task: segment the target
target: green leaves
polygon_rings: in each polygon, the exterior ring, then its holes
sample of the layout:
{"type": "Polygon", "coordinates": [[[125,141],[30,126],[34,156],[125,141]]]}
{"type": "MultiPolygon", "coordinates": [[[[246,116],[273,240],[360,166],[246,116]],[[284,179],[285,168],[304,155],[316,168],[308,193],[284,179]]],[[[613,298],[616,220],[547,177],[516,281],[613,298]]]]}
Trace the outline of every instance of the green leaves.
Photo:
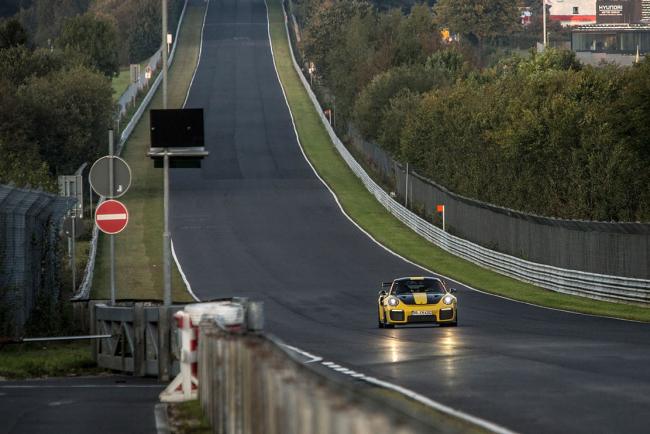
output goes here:
{"type": "Polygon", "coordinates": [[[81,63],[90,68],[98,71],[110,78],[119,75],[118,49],[117,32],[113,22],[88,13],[83,15],[76,16],[65,21],[63,26],[62,33],[57,43],[69,56],[78,58],[81,63]]]}

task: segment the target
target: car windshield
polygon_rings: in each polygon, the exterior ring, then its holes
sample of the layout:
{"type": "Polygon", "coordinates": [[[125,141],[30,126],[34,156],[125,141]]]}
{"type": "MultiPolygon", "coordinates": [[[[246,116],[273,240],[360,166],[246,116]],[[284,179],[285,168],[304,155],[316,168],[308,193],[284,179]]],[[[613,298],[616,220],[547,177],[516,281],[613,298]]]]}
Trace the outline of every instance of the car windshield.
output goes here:
{"type": "Polygon", "coordinates": [[[442,294],[446,293],[445,289],[441,282],[436,279],[423,279],[421,280],[403,280],[395,282],[394,294],[398,295],[405,294],[426,292],[427,293],[442,294]]]}

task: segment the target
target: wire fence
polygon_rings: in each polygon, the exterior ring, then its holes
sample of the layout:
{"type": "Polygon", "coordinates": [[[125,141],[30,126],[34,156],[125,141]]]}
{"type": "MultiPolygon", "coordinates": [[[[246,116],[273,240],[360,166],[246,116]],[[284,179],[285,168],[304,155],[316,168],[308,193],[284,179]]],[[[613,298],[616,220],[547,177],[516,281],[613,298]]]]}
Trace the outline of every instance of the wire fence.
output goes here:
{"type": "MultiPolygon", "coordinates": [[[[567,294],[578,295],[595,299],[643,305],[650,305],[650,279],[618,276],[613,274],[604,274],[604,269],[590,272],[544,264],[498,251],[465,239],[443,230],[398,202],[373,179],[359,163],[337,136],[324,114],[319,102],[298,64],[290,41],[289,47],[293,65],[323,123],[334,146],[350,169],[362,182],[368,191],[394,216],[422,237],[446,251],[480,266],[540,287],[567,294]]],[[[647,225],[632,224],[611,224],[611,227],[620,227],[622,232],[628,233],[636,230],[641,243],[645,242],[645,251],[642,247],[634,250],[641,258],[639,270],[647,277],[650,255],[650,249],[647,243],[647,231],[643,241],[643,231],[647,230],[647,225]]],[[[496,228],[486,225],[479,226],[480,230],[487,232],[506,232],[515,231],[517,226],[507,222],[506,227],[496,228]]],[[[595,255],[619,255],[621,251],[605,251],[597,245],[595,255]]],[[[289,31],[285,12],[285,30],[288,40],[292,41],[289,31]]],[[[482,207],[478,206],[461,211],[467,213],[474,212],[482,207]]],[[[541,238],[541,243],[550,243],[554,241],[541,238]]],[[[515,211],[503,209],[504,215],[515,211]]],[[[459,217],[460,213],[452,213],[452,218],[459,217]]],[[[474,217],[474,223],[478,225],[479,217],[474,217]]],[[[572,221],[566,221],[567,228],[571,226],[572,221]]],[[[599,225],[603,223],[594,223],[594,230],[599,225]]],[[[622,241],[619,249],[625,248],[622,241]]],[[[397,179],[397,185],[404,184],[397,179]]],[[[532,222],[537,216],[530,216],[532,222]]],[[[429,196],[431,201],[437,198],[429,196]]],[[[409,177],[411,183],[414,177],[409,177]]]]}
{"type": "Polygon", "coordinates": [[[58,234],[61,227],[63,215],[74,206],[75,199],[66,197],[60,197],[43,192],[18,188],[0,184],[0,288],[2,292],[0,296],[3,307],[13,312],[11,320],[14,330],[10,330],[19,334],[36,303],[39,293],[55,299],[59,296],[59,275],[61,255],[58,254],[58,234]]]}
{"type": "Polygon", "coordinates": [[[408,207],[427,220],[440,225],[440,216],[435,213],[436,204],[445,204],[446,228],[450,233],[493,250],[533,262],[564,268],[602,274],[646,279],[650,278],[650,224],[642,223],[601,222],[550,218],[517,211],[468,198],[454,193],[413,171],[406,175],[406,167],[395,160],[376,144],[361,140],[353,131],[352,149],[356,156],[386,185],[390,186],[402,203],[405,201],[408,182],[408,207]]]}
{"type": "MultiPolygon", "coordinates": [[[[126,126],[120,135],[119,142],[116,147],[116,155],[121,155],[122,149],[145,112],[162,81],[163,77],[162,74],[158,74],[148,90],[142,101],[126,126]]],[[[85,268],[83,280],[77,292],[73,297],[73,300],[85,300],[89,299],[92,285],[99,233],[98,227],[93,225],[88,261],[85,268]]],[[[187,1],[185,1],[181,12],[176,30],[176,35],[178,35],[187,9],[187,1]]],[[[172,47],[168,61],[169,66],[173,63],[177,46],[178,38],[174,38],[172,47]]],[[[97,205],[103,201],[102,198],[97,205]]],[[[156,54],[160,54],[159,50],[156,54]]]]}

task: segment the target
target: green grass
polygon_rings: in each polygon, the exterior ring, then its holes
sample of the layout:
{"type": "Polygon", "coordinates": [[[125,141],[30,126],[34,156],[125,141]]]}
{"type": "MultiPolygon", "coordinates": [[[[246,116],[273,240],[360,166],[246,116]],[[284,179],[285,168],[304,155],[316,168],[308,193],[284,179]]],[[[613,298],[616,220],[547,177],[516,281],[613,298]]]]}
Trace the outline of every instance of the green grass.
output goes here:
{"type": "Polygon", "coordinates": [[[113,90],[113,97],[114,101],[117,101],[128,87],[130,83],[130,67],[120,68],[120,69],[119,75],[112,79],[111,83],[113,90]]]}
{"type": "MultiPolygon", "coordinates": [[[[128,67],[121,67],[118,75],[111,80],[111,84],[114,91],[113,96],[114,101],[117,101],[128,87],[131,84],[130,79],[130,66],[128,67]]],[[[147,61],[140,62],[141,69],[143,72],[147,65],[147,61]]]]}
{"type": "MultiPolygon", "coordinates": [[[[132,181],[131,188],[120,200],[124,202],[129,212],[129,224],[123,232],[115,236],[116,268],[116,290],[118,299],[162,299],[163,280],[162,275],[162,216],[163,212],[162,169],[153,169],[153,162],[146,155],[149,145],[149,117],[146,113],[140,121],[128,141],[122,154],[132,169],[132,181]]],[[[201,26],[205,5],[201,4],[197,6],[188,5],[178,41],[174,62],[169,70],[168,85],[168,108],[180,108],[183,104],[197,61],[200,41],[201,26]]],[[[105,299],[110,297],[109,288],[109,245],[107,236],[100,236],[91,297],[95,299],[105,299]]],[[[177,269],[173,266],[172,295],[174,301],[183,302],[192,300],[187,292],[177,269]]],[[[162,108],[162,89],[159,89],[150,104],[150,108],[162,108]]]]}
{"type": "Polygon", "coordinates": [[[437,247],[420,237],[386,211],[365,188],[361,182],[350,170],[333,146],[292,64],[284,26],[284,18],[279,0],[268,0],[271,36],[276,65],[294,117],[301,143],[308,157],[320,175],[335,192],[346,212],[378,241],[387,247],[412,261],[438,273],[443,274],[480,290],[539,305],[585,313],[645,321],[650,321],[650,308],[606,302],[556,293],[515,280],[485,269],[450,254],[437,247]]]}
{"type": "Polygon", "coordinates": [[[95,374],[102,371],[97,367],[91,356],[91,346],[86,342],[75,342],[73,343],[53,343],[37,345],[33,343],[27,344],[11,344],[0,349],[0,377],[7,379],[21,379],[28,378],[95,374]]]}
{"type": "Polygon", "coordinates": [[[182,403],[171,404],[168,411],[170,427],[174,433],[181,434],[211,434],[212,430],[208,420],[203,413],[198,400],[194,400],[182,403]]]}

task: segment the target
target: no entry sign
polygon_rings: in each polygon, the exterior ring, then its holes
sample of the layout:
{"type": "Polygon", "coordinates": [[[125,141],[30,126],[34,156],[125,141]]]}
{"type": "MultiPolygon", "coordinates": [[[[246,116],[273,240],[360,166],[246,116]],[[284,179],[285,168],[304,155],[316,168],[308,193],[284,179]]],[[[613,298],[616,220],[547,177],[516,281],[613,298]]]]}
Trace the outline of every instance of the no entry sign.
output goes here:
{"type": "Polygon", "coordinates": [[[106,200],[97,207],[95,215],[95,221],[99,229],[105,233],[110,234],[116,234],[122,231],[126,226],[128,222],[128,212],[125,206],[120,202],[116,200],[106,200]]]}

